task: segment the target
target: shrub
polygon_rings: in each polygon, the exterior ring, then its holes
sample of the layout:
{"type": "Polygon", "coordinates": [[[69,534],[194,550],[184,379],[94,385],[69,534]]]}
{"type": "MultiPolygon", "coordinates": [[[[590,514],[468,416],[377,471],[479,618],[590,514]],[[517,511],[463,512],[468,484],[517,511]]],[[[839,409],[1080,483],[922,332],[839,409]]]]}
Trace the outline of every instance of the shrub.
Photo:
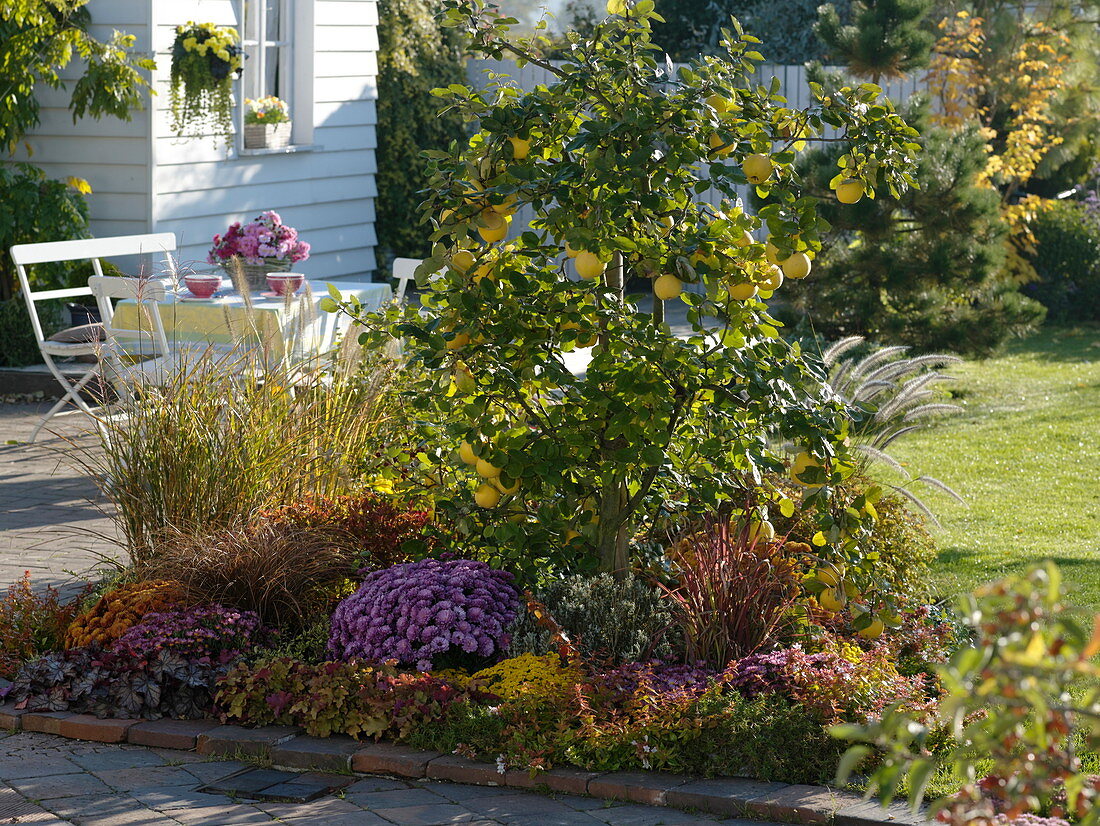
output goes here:
{"type": "Polygon", "coordinates": [[[723,519],[685,537],[670,554],[676,585],[664,589],[683,631],[688,661],[702,660],[713,666],[722,667],[734,659],[751,653],[776,640],[781,632],[789,611],[801,593],[796,564],[784,554],[782,542],[759,541],[751,536],[747,526],[739,529],[723,519]]]}
{"type": "Polygon", "coordinates": [[[255,725],[276,724],[300,726],[313,736],[327,736],[337,733],[355,737],[403,736],[415,726],[443,717],[460,694],[452,687],[431,675],[402,673],[387,664],[366,664],[354,661],[310,665],[282,658],[261,661],[252,666],[240,664],[227,674],[218,685],[217,701],[226,719],[255,725]]]}
{"type": "MultiPolygon", "coordinates": [[[[670,659],[679,655],[682,648],[681,636],[670,606],[654,585],[632,574],[619,578],[606,574],[593,575],[573,575],[552,580],[536,590],[536,598],[543,605],[580,653],[587,658],[619,663],[650,659],[670,659]]],[[[556,650],[551,634],[528,611],[523,613],[513,628],[509,652],[512,656],[522,653],[546,654],[556,650]]]]}
{"type": "Polygon", "coordinates": [[[394,390],[400,371],[393,361],[381,356],[361,362],[345,348],[331,361],[296,366],[241,354],[233,365],[209,356],[160,387],[147,386],[108,405],[101,421],[102,450],[88,452],[77,459],[112,503],[132,559],[139,566],[151,561],[164,537],[179,534],[201,534],[246,523],[257,511],[310,497],[337,497],[362,486],[362,479],[391,462],[385,454],[403,448],[406,420],[399,415],[394,390]]]}
{"type": "Polygon", "coordinates": [[[331,499],[315,498],[259,513],[259,518],[305,530],[328,531],[341,540],[351,540],[361,556],[361,566],[377,569],[412,560],[403,547],[406,543],[418,542],[418,549],[430,550],[435,544],[425,531],[431,521],[431,512],[396,504],[376,493],[359,493],[331,499]]]}
{"type": "Polygon", "coordinates": [[[341,602],[333,615],[329,652],[342,659],[358,658],[378,662],[393,659],[425,671],[454,659],[467,661],[487,658],[506,649],[509,639],[506,629],[518,613],[519,595],[512,586],[512,575],[476,561],[427,559],[420,562],[402,564],[369,574],[357,592],[341,602]]]}
{"type": "Polygon", "coordinates": [[[378,91],[378,186],[379,192],[377,221],[379,248],[383,256],[424,257],[431,246],[423,227],[418,206],[427,183],[427,159],[421,154],[425,150],[446,150],[451,141],[464,138],[462,119],[452,112],[445,112],[439,100],[430,94],[433,89],[465,81],[465,63],[462,45],[453,28],[441,28],[433,17],[441,5],[437,0],[391,0],[379,7],[378,91]]]}
{"type": "MultiPolygon", "coordinates": [[[[921,598],[927,596],[928,586],[927,574],[937,553],[934,539],[928,529],[925,517],[907,507],[911,501],[893,494],[883,496],[874,503],[876,517],[864,539],[867,555],[874,555],[873,569],[877,579],[885,589],[897,595],[921,598]]],[[[791,517],[773,516],[777,533],[788,536],[789,541],[810,544],[817,528],[799,509],[791,517]]],[[[837,488],[830,503],[831,510],[838,515],[847,509],[853,501],[866,494],[876,485],[869,479],[855,474],[837,488]]],[[[789,481],[782,485],[790,497],[797,497],[797,488],[789,481]]]]}
{"type": "Polygon", "coordinates": [[[1100,321],[1100,215],[1083,203],[1075,201],[1047,201],[1036,213],[1032,225],[1036,246],[1031,260],[1040,280],[1025,285],[1022,291],[1047,307],[1051,319],[1057,321],[1100,321]]]}
{"type": "Polygon", "coordinates": [[[26,664],[16,676],[5,698],[31,711],[69,711],[107,717],[158,719],[165,716],[186,719],[208,716],[213,711],[212,692],[217,678],[225,672],[225,666],[190,661],[174,652],[158,651],[148,658],[117,652],[105,651],[97,647],[80,647],[61,652],[52,652],[26,664]]]}
{"type": "Polygon", "coordinates": [[[217,604],[149,613],[114,642],[111,649],[139,658],[152,659],[158,651],[169,651],[190,662],[225,663],[233,661],[254,645],[261,644],[271,632],[263,626],[256,612],[229,609],[217,604]]]}
{"type": "Polygon", "coordinates": [[[99,598],[92,606],[74,619],[65,635],[65,648],[74,648],[97,644],[105,646],[116,640],[144,618],[147,613],[169,610],[187,603],[187,597],[180,583],[167,579],[134,582],[112,589],[99,598]]]}
{"type": "Polygon", "coordinates": [[[574,666],[565,666],[557,655],[549,654],[540,657],[528,653],[507,659],[495,665],[475,673],[472,679],[485,690],[504,699],[513,699],[534,692],[544,697],[550,697],[567,692],[581,681],[582,675],[579,669],[574,666]]]}
{"type": "Polygon", "coordinates": [[[845,721],[864,722],[892,703],[899,703],[918,711],[927,705],[923,678],[905,678],[900,675],[887,652],[880,648],[865,653],[853,645],[833,641],[822,652],[811,654],[797,646],[742,658],[723,676],[730,686],[750,698],[769,693],[780,695],[804,708],[811,709],[824,721],[833,722],[845,721]]]}
{"type": "Polygon", "coordinates": [[[68,628],[81,609],[81,596],[64,603],[58,590],[48,585],[40,594],[33,591],[28,570],[22,578],[8,587],[7,594],[0,602],[0,677],[11,679],[23,662],[43,653],[60,648],[68,628]]]}
{"type": "Polygon", "coordinates": [[[148,563],[148,570],[179,582],[193,603],[215,603],[255,612],[266,625],[293,630],[306,624],[329,606],[332,590],[354,572],[357,556],[351,548],[334,542],[323,533],[268,523],[261,523],[247,528],[231,528],[204,535],[181,534],[160,544],[154,559],[148,563]]]}

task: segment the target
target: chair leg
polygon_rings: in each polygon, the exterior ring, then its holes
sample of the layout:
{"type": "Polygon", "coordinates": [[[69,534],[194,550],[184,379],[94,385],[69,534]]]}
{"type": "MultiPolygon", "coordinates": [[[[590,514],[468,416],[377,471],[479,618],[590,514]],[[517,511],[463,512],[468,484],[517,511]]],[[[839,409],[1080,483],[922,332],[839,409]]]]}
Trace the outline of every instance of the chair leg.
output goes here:
{"type": "Polygon", "coordinates": [[[70,400],[78,408],[89,415],[94,417],[94,412],[80,396],[80,391],[94,378],[99,374],[98,364],[87,372],[74,384],[62,373],[53,360],[48,354],[43,354],[44,360],[48,368],[54,376],[65,389],[63,396],[40,420],[32,432],[29,443],[34,443],[45,424],[61,410],[70,400]]]}

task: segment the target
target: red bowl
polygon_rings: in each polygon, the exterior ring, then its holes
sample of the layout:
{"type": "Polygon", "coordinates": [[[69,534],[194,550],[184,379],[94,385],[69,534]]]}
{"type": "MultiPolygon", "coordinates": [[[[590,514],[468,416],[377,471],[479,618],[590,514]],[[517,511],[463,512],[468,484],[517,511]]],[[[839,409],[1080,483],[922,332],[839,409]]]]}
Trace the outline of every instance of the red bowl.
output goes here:
{"type": "Polygon", "coordinates": [[[195,296],[201,298],[209,298],[221,287],[222,281],[222,277],[214,274],[191,274],[184,277],[185,284],[190,292],[195,296]]]}
{"type": "Polygon", "coordinates": [[[283,296],[289,293],[293,294],[304,284],[305,276],[300,273],[269,273],[266,277],[269,288],[278,296],[283,296]]]}

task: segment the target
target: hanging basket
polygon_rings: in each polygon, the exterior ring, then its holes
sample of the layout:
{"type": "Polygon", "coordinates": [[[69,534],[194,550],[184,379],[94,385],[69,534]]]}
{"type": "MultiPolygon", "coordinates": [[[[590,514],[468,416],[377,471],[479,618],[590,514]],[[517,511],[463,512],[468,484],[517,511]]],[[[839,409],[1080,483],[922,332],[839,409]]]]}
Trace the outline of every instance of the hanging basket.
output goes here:
{"type": "Polygon", "coordinates": [[[272,124],[257,123],[244,125],[244,148],[249,149],[267,149],[284,148],[290,145],[292,126],[291,122],[287,121],[282,123],[272,124]]]}
{"type": "Polygon", "coordinates": [[[258,264],[248,263],[238,258],[233,258],[221,265],[231,280],[238,271],[244,276],[250,292],[257,292],[267,289],[266,274],[273,272],[288,272],[293,264],[289,260],[271,259],[265,259],[263,263],[258,264]]]}

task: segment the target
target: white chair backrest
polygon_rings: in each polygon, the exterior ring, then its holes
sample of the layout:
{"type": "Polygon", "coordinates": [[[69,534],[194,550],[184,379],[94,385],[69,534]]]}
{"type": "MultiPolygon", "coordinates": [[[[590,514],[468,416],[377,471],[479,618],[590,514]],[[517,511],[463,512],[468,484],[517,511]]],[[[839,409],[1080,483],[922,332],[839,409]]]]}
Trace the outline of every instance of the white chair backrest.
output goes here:
{"type": "Polygon", "coordinates": [[[21,290],[27,303],[36,340],[41,345],[45,339],[35,303],[44,300],[85,296],[91,294],[90,287],[80,287],[32,292],[26,267],[34,264],[51,263],[70,261],[91,260],[96,276],[104,276],[100,258],[162,253],[167,257],[177,249],[177,242],[174,233],[147,234],[15,245],[10,250],[20,283],[21,290]]]}
{"type": "Polygon", "coordinates": [[[140,343],[147,339],[154,345],[155,352],[141,354],[162,356],[169,353],[170,349],[165,329],[158,305],[165,300],[166,291],[163,283],[155,280],[138,278],[93,276],[89,280],[89,289],[96,298],[105,331],[108,357],[116,359],[131,350],[134,342],[140,343]],[[139,329],[119,328],[114,325],[114,309],[111,299],[131,299],[138,304],[137,318],[140,327],[143,322],[148,322],[148,327],[139,329]]]}
{"type": "Polygon", "coordinates": [[[415,271],[418,266],[422,263],[422,259],[402,258],[395,258],[392,266],[393,276],[397,282],[394,298],[396,302],[401,303],[404,299],[408,283],[414,279],[415,271]]]}

